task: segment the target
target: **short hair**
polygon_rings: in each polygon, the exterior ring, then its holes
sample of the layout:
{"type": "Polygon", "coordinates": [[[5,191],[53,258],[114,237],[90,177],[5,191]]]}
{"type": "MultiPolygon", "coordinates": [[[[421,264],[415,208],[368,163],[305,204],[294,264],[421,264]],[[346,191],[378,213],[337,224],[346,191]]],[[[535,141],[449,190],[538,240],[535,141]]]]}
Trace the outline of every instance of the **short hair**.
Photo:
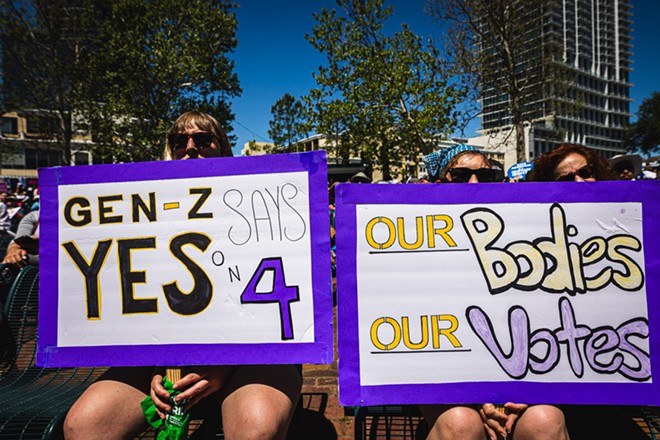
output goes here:
{"type": "Polygon", "coordinates": [[[531,181],[541,181],[550,182],[556,180],[556,169],[559,163],[571,154],[575,153],[584,157],[589,165],[593,168],[595,180],[619,180],[618,176],[611,167],[607,160],[597,155],[593,150],[583,146],[575,144],[564,143],[559,145],[552,150],[538,157],[534,163],[534,168],[526,175],[526,180],[531,181]]]}
{"type": "MultiPolygon", "coordinates": [[[[220,147],[221,157],[231,157],[233,154],[226,132],[220,123],[212,116],[199,111],[188,111],[179,116],[166,135],[184,132],[186,130],[196,126],[199,129],[213,134],[220,147]]],[[[164,157],[165,160],[173,160],[171,149],[166,138],[164,157]]]]}

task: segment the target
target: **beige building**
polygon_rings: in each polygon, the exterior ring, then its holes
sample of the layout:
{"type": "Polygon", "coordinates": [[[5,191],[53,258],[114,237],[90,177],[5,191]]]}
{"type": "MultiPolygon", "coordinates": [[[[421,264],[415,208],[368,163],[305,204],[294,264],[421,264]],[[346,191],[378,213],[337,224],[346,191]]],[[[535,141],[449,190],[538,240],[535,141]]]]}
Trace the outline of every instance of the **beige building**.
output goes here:
{"type": "Polygon", "coordinates": [[[319,134],[301,140],[292,145],[291,149],[282,149],[278,148],[272,143],[251,141],[244,144],[241,155],[246,156],[252,156],[268,154],[287,153],[295,153],[322,150],[326,151],[328,159],[328,179],[330,184],[336,181],[346,181],[352,176],[359,172],[369,172],[362,164],[360,158],[350,158],[348,163],[344,163],[336,157],[336,148],[332,141],[328,139],[325,135],[319,134]]]}
{"type": "MultiPolygon", "coordinates": [[[[0,178],[24,178],[37,179],[37,168],[63,165],[60,152],[55,137],[57,121],[51,112],[36,110],[18,111],[2,113],[0,129],[0,178]]],[[[72,140],[72,163],[67,165],[91,164],[92,160],[89,148],[92,143],[91,134],[80,130],[74,132],[72,140]]]]}
{"type": "MultiPolygon", "coordinates": [[[[360,158],[351,158],[346,162],[337,157],[335,141],[328,139],[324,134],[317,134],[297,142],[288,150],[278,149],[271,143],[253,141],[245,143],[241,155],[248,156],[288,152],[293,153],[321,150],[325,150],[328,157],[328,167],[329,183],[346,181],[352,176],[360,172],[364,172],[375,182],[382,180],[383,176],[379,170],[375,170],[363,165],[360,158]]],[[[437,142],[436,151],[445,148],[461,143],[466,143],[476,147],[486,154],[489,159],[493,159],[504,165],[505,161],[505,147],[500,143],[489,142],[487,137],[482,138],[445,140],[437,142]]],[[[427,174],[421,154],[416,161],[408,161],[404,159],[393,167],[395,173],[410,175],[417,177],[423,177],[427,174]],[[401,172],[407,167],[406,173],[401,172]]],[[[515,150],[512,161],[509,166],[515,163],[515,150]]]]}

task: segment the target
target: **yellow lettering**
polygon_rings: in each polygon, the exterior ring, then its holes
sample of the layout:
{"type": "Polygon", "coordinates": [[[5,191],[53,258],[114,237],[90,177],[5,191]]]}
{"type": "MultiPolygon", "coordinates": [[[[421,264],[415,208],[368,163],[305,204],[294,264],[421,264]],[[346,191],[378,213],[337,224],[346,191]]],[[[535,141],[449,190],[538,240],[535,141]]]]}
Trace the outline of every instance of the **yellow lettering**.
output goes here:
{"type": "MultiPolygon", "coordinates": [[[[408,348],[413,349],[422,349],[428,345],[428,320],[427,316],[420,316],[421,324],[422,337],[420,343],[413,343],[410,339],[409,318],[405,316],[402,317],[403,339],[404,343],[408,348]]],[[[420,222],[421,224],[421,217],[420,222]]]]}
{"type": "Polygon", "coordinates": [[[379,249],[386,249],[392,246],[396,239],[396,230],[394,222],[386,217],[376,217],[368,222],[366,229],[366,238],[368,243],[372,248],[379,249]],[[387,227],[389,232],[389,236],[387,240],[383,243],[379,243],[374,239],[373,234],[373,230],[375,226],[380,223],[382,223],[387,227]]]}
{"type": "Polygon", "coordinates": [[[399,345],[401,338],[401,327],[397,321],[390,317],[384,317],[378,319],[374,321],[371,327],[371,341],[375,347],[381,350],[391,350],[395,348],[399,345]],[[390,325],[394,332],[394,336],[392,341],[388,344],[383,344],[380,340],[378,336],[378,330],[381,325],[386,323],[390,325]]]}
{"type": "Polygon", "coordinates": [[[398,238],[400,246],[404,249],[412,250],[413,249],[417,249],[421,247],[423,243],[424,238],[423,231],[423,221],[422,217],[416,217],[416,229],[417,239],[415,243],[410,243],[406,242],[405,237],[405,233],[404,218],[402,217],[397,218],[398,238]]]}

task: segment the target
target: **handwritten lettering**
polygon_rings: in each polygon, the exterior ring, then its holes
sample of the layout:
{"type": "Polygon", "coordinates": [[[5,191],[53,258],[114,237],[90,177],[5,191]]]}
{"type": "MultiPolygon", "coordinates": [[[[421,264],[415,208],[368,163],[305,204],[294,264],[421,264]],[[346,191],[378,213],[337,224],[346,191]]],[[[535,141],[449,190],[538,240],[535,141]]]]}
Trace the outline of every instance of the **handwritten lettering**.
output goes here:
{"type": "MultiPolygon", "coordinates": [[[[204,234],[191,232],[178,235],[171,240],[169,247],[173,256],[183,264],[193,278],[194,284],[191,292],[181,292],[176,281],[161,286],[168,305],[173,312],[183,315],[192,315],[200,313],[210,304],[213,293],[213,287],[209,277],[199,265],[183,252],[183,246],[191,245],[204,252],[210,245],[211,239],[204,234]]],[[[118,271],[121,284],[122,306],[122,314],[145,314],[158,312],[158,298],[149,298],[135,299],[133,284],[146,283],[147,275],[145,270],[132,270],[132,250],[156,250],[156,237],[142,237],[117,240],[118,271]]],[[[87,319],[101,319],[102,295],[99,278],[114,240],[100,240],[90,259],[85,257],[74,241],[63,243],[63,247],[81,273],[84,280],[87,311],[87,319]]]]}
{"type": "Polygon", "coordinates": [[[572,304],[568,297],[559,298],[558,306],[561,325],[556,329],[539,329],[532,332],[529,317],[524,308],[516,305],[509,310],[508,328],[510,351],[506,353],[497,337],[492,322],[484,310],[477,306],[472,306],[467,309],[466,314],[470,326],[507,375],[514,379],[522,379],[530,372],[537,374],[544,374],[554,370],[561,361],[560,343],[567,353],[568,363],[574,375],[580,379],[584,374],[584,357],[591,370],[601,374],[619,374],[633,381],[642,382],[651,379],[650,357],[648,353],[634,343],[633,339],[648,339],[649,335],[648,321],[642,317],[631,319],[614,328],[610,326],[602,326],[593,329],[585,325],[578,324],[572,304]],[[537,353],[545,347],[545,353],[537,353]],[[581,351],[581,341],[584,347],[581,351]]]}
{"type": "Polygon", "coordinates": [[[567,224],[565,212],[559,204],[553,204],[550,209],[551,236],[536,238],[531,241],[520,240],[507,244],[498,243],[506,227],[503,219],[491,209],[481,207],[469,210],[460,217],[474,249],[491,294],[497,294],[513,288],[525,291],[540,290],[553,293],[567,293],[571,295],[599,290],[611,283],[624,291],[636,291],[642,288],[644,281],[644,274],[638,263],[627,253],[640,253],[642,248],[640,241],[633,236],[621,234],[605,237],[590,237],[581,244],[570,242],[569,237],[577,235],[577,227],[567,224]],[[588,276],[584,268],[600,262],[610,263],[596,275],[588,276]]]}
{"type": "Polygon", "coordinates": [[[295,185],[288,183],[273,189],[255,190],[245,196],[239,189],[230,189],[223,194],[222,202],[233,214],[228,218],[229,225],[228,238],[235,246],[241,246],[253,241],[258,243],[264,241],[284,241],[295,242],[301,240],[307,232],[308,226],[303,216],[292,202],[300,197],[306,197],[295,185]],[[294,221],[285,224],[283,214],[294,221]]]}

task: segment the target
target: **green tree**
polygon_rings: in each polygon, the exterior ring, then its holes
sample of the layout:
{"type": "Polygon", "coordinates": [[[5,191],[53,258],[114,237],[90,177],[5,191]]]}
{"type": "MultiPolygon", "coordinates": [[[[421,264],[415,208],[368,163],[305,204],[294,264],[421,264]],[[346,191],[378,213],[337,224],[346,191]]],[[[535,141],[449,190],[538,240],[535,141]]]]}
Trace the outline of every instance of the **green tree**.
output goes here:
{"type": "Polygon", "coordinates": [[[111,19],[103,23],[108,37],[107,48],[98,58],[99,70],[105,72],[101,99],[93,102],[88,110],[93,131],[97,136],[102,155],[121,161],[150,160],[160,156],[164,140],[164,133],[178,115],[188,110],[197,109],[213,115],[230,132],[234,117],[228,101],[241,93],[233,62],[228,56],[236,47],[236,18],[232,10],[236,6],[227,0],[191,0],[184,2],[176,0],[115,0],[112,4],[111,19]]]}
{"type": "Polygon", "coordinates": [[[382,170],[385,179],[391,179],[393,167],[403,161],[416,160],[419,154],[431,152],[434,138],[450,133],[456,124],[458,113],[455,109],[462,96],[461,91],[449,81],[450,72],[445,69],[438,53],[430,43],[425,43],[405,25],[396,33],[387,36],[383,26],[393,13],[393,7],[384,5],[384,0],[336,0],[340,11],[324,9],[315,16],[317,23],[307,38],[315,48],[326,55],[327,65],[321,66],[314,75],[317,85],[305,99],[307,109],[317,131],[337,140],[338,155],[345,158],[354,154],[361,156],[364,162],[382,170]]]}
{"type": "Polygon", "coordinates": [[[284,149],[289,150],[292,144],[307,135],[304,119],[303,104],[290,94],[286,92],[271,108],[272,119],[269,122],[270,129],[268,133],[274,143],[276,148],[281,150],[284,149]]]}
{"type": "Polygon", "coordinates": [[[213,114],[230,132],[233,116],[228,101],[241,93],[233,62],[227,57],[236,47],[236,19],[232,10],[236,6],[228,0],[116,0],[112,2],[97,0],[1,0],[2,4],[0,22],[3,46],[3,71],[2,94],[4,109],[38,109],[56,117],[59,123],[56,135],[62,151],[63,163],[70,163],[72,134],[75,129],[89,130],[94,136],[94,157],[103,161],[136,161],[157,159],[162,153],[165,131],[179,114],[187,110],[197,109],[213,114]]]}
{"type": "Polygon", "coordinates": [[[68,1],[64,0],[1,0],[0,5],[0,27],[2,74],[0,86],[0,106],[3,111],[11,110],[28,111],[32,118],[41,118],[40,125],[50,132],[61,155],[61,163],[68,164],[72,161],[71,141],[76,123],[81,116],[80,109],[96,92],[101,79],[93,69],[93,59],[95,54],[102,50],[103,38],[97,26],[98,22],[107,18],[108,11],[102,2],[91,0],[68,1]]]}
{"type": "Polygon", "coordinates": [[[472,102],[491,101],[501,103],[496,109],[502,125],[511,124],[515,138],[516,157],[518,162],[529,160],[525,152],[524,124],[539,116],[533,112],[531,104],[545,99],[545,113],[567,112],[581,100],[577,89],[567,94],[567,88],[573,75],[560,62],[560,48],[553,39],[548,27],[547,13],[557,6],[556,0],[427,0],[426,11],[446,27],[447,45],[445,49],[448,58],[470,91],[472,102]],[[542,87],[530,87],[531,79],[544,78],[542,87]],[[562,96],[569,99],[556,99],[562,96]]]}
{"type": "Polygon", "coordinates": [[[641,104],[637,113],[638,120],[632,124],[628,134],[627,144],[629,149],[638,149],[646,153],[656,150],[660,145],[660,92],[653,92],[650,96],[644,99],[641,104]]]}

